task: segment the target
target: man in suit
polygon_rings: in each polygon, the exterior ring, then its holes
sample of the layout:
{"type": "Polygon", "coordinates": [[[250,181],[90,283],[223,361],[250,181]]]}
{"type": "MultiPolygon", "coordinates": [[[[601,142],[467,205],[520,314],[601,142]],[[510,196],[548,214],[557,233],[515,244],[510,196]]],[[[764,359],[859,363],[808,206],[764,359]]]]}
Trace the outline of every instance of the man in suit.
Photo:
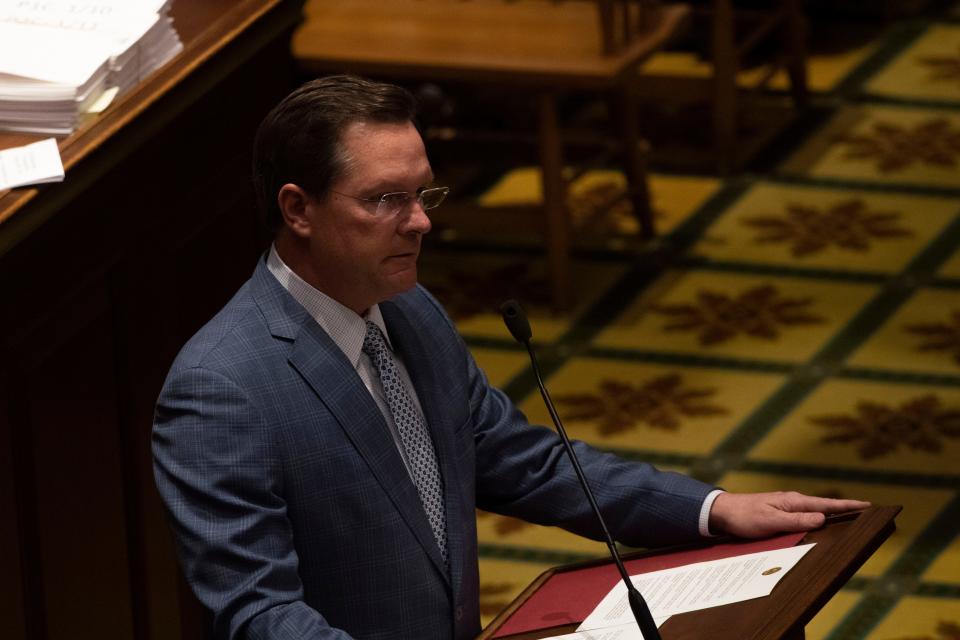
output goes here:
{"type": "MultiPolygon", "coordinates": [[[[186,577],[201,601],[213,611],[216,638],[352,638],[467,639],[479,632],[476,506],[599,539],[600,533],[557,436],[547,428],[531,426],[504,394],[489,385],[439,304],[416,281],[421,238],[431,229],[427,211],[440,204],[447,190],[432,185],[434,176],[414,121],[414,100],[404,89],[352,77],[336,76],[310,82],[291,94],[267,116],[256,135],[254,165],[259,204],[276,233],[273,245],[232,300],[183,348],[170,372],[158,402],[154,430],[155,479],[169,511],[186,577]]],[[[685,542],[718,532],[750,536],[819,527],[826,512],[863,508],[866,503],[784,494],[729,494],[684,476],[625,461],[578,443],[579,454],[616,539],[637,547],[685,542]]]]}

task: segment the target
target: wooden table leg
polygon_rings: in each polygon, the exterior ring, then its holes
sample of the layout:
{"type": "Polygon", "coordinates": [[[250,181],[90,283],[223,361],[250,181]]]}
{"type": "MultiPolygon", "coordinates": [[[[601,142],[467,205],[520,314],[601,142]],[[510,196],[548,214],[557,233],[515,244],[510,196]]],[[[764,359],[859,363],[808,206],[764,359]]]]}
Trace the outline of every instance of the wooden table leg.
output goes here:
{"type": "Polygon", "coordinates": [[[718,170],[724,176],[734,169],[736,165],[737,109],[737,97],[736,76],[738,64],[734,32],[735,24],[733,6],[731,0],[713,0],[712,53],[714,72],[713,128],[714,132],[714,146],[717,156],[718,170]]]}
{"type": "Polygon", "coordinates": [[[800,108],[805,107],[808,101],[806,39],[807,35],[806,20],[801,0],[784,0],[785,28],[787,41],[789,50],[787,56],[788,61],[787,68],[790,79],[791,92],[796,106],[800,108]]]}
{"type": "Polygon", "coordinates": [[[559,125],[555,95],[548,93],[540,95],[539,114],[539,145],[545,217],[546,248],[554,306],[559,310],[567,310],[571,308],[574,299],[570,263],[570,223],[566,200],[566,186],[562,175],[563,165],[559,125]]]}
{"type": "Polygon", "coordinates": [[[623,159],[628,188],[628,192],[635,216],[640,224],[640,236],[644,239],[652,239],[656,234],[652,213],[650,195],[648,187],[647,152],[644,141],[640,138],[637,119],[639,112],[636,90],[631,82],[620,91],[619,100],[619,117],[623,139],[623,159]]]}

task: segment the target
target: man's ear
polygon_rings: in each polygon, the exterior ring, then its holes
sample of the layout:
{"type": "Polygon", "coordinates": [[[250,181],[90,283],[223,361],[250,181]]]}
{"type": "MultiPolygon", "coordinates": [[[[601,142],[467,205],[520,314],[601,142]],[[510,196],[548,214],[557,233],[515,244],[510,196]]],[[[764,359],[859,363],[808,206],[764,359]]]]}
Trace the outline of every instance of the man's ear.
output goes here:
{"type": "Polygon", "coordinates": [[[286,226],[298,237],[309,237],[312,221],[307,213],[308,207],[312,200],[308,194],[298,185],[291,183],[287,183],[280,188],[277,197],[277,203],[286,226]]]}

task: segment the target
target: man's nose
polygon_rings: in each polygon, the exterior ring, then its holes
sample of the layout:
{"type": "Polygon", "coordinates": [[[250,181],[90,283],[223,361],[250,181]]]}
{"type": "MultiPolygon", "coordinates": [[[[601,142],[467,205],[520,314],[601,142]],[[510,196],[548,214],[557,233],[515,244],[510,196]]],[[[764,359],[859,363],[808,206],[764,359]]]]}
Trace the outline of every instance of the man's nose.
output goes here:
{"type": "Polygon", "coordinates": [[[405,231],[409,232],[413,231],[422,234],[429,232],[433,226],[429,216],[419,198],[415,198],[409,203],[407,215],[404,218],[402,225],[405,231]]]}

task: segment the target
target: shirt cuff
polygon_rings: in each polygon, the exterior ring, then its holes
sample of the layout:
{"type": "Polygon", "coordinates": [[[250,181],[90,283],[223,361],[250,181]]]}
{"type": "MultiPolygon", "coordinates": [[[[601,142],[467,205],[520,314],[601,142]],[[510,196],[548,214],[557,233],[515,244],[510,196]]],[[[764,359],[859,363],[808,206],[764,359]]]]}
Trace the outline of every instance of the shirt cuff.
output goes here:
{"type": "Polygon", "coordinates": [[[708,494],[705,499],[701,508],[699,520],[699,532],[702,537],[715,537],[717,536],[709,531],[709,517],[711,509],[715,500],[720,494],[725,492],[720,489],[715,489],[708,494]]]}

